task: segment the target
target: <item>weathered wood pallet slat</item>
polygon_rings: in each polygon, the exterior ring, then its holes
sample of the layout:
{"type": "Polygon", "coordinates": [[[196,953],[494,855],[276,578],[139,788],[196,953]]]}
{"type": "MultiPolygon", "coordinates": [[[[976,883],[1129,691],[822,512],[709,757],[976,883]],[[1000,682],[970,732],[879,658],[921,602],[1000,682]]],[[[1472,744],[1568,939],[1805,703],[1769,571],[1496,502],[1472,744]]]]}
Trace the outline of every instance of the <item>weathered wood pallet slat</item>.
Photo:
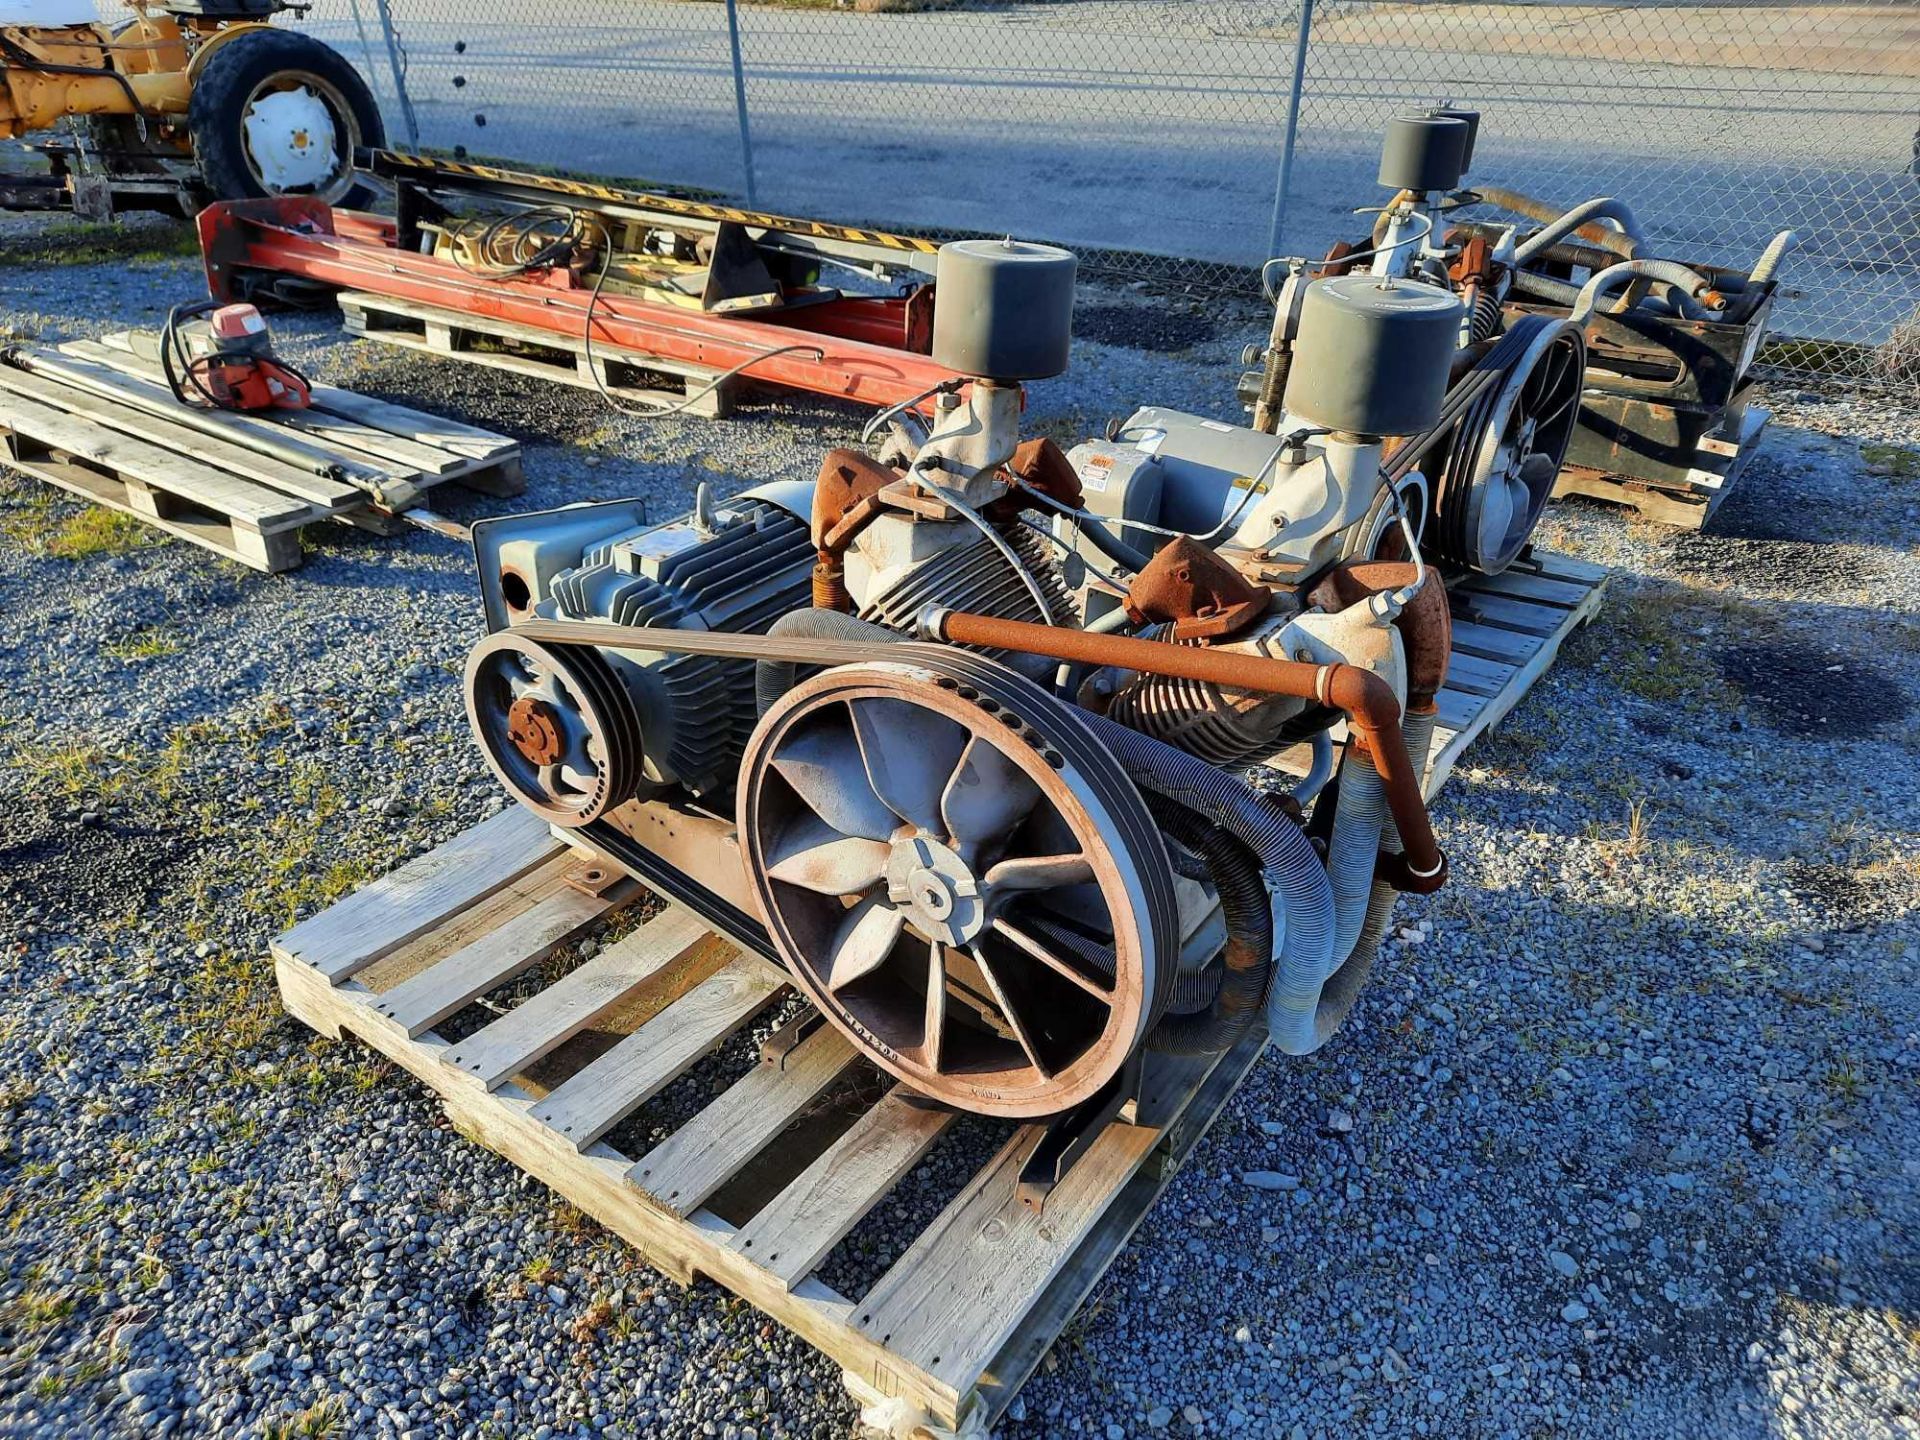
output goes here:
{"type": "Polygon", "coordinates": [[[594,340],[590,360],[584,338],[388,296],[347,290],[337,297],[348,332],[369,340],[510,373],[540,378],[580,388],[603,389],[614,397],[653,406],[685,406],[688,413],[719,419],[730,413],[736,382],[723,382],[697,399],[688,399],[714,381],[720,372],[594,340]],[[621,376],[635,370],[677,379],[679,391],[635,383],[621,376]]]}
{"type": "MultiPolygon", "coordinates": [[[[1161,1189],[1264,1051],[1258,1032],[1224,1057],[1154,1057],[1135,1119],[1105,1129],[1038,1209],[1023,1202],[1016,1179],[1038,1127],[1022,1126],[862,1294],[844,1295],[823,1281],[822,1265],[949,1135],[954,1116],[872,1082],[873,1070],[837,1030],[802,1015],[751,1056],[755,1019],[790,989],[778,966],[735,949],[674,907],[520,1000],[460,1041],[433,1028],[474,1000],[499,1009],[502,986],[626,898],[616,885],[566,883],[589,863],[525,813],[509,810],[297,927],[275,944],[276,972],[287,1009],[322,1033],[356,1035],[435,1090],[458,1126],[599,1219],[672,1278],[710,1277],[834,1358],[859,1402],[909,1416],[932,1438],[984,1435],[1128,1241],[1161,1189]],[[703,1057],[725,1050],[750,1068],[636,1158],[609,1142],[703,1057]]],[[[1551,556],[1521,566],[1472,626],[1522,642],[1517,650],[1468,656],[1441,697],[1442,723],[1429,788],[1436,791],[1467,744],[1514,705],[1603,596],[1604,573],[1551,556]]]]}
{"type": "Polygon", "coordinates": [[[690,912],[675,909],[606,949],[562,979],[466,1039],[448,1057],[448,1062],[479,1079],[489,1090],[563,1044],[710,938],[708,927],[690,912]]]}
{"type": "Polygon", "coordinates": [[[1634,509],[1648,521],[1680,529],[1703,529],[1738,483],[1759,445],[1761,436],[1770,419],[1770,411],[1748,404],[1739,415],[1736,432],[1706,435],[1696,445],[1693,468],[1684,475],[1660,481],[1569,466],[1558,475],[1553,497],[1577,496],[1600,500],[1634,509]]]}
{"type": "Polygon", "coordinates": [[[434,485],[450,481],[495,494],[516,494],[523,484],[517,443],[332,387],[317,387],[311,410],[236,414],[183,404],[174,398],[154,357],[134,351],[134,339],[123,332],[100,341],[73,341],[52,350],[23,351],[19,363],[0,365],[0,428],[5,433],[6,464],[87,499],[108,506],[258,570],[278,573],[301,563],[300,528],[326,519],[379,532],[434,485]]]}

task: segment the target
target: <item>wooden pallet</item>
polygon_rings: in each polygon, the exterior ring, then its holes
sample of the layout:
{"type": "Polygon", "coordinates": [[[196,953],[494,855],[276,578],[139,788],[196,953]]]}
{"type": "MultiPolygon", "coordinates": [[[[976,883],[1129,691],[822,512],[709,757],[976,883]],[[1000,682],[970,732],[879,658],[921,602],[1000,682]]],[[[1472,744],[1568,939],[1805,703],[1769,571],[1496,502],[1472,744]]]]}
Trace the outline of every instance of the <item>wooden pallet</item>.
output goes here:
{"type": "Polygon", "coordinates": [[[1437,699],[1439,714],[1425,785],[1429,797],[1438,793],[1471,741],[1498,725],[1552,664],[1566,638],[1593,618],[1603,603],[1608,571],[1603,567],[1550,552],[1534,552],[1497,576],[1477,576],[1449,588],[1453,644],[1446,682],[1437,699]]]}
{"type": "Polygon", "coordinates": [[[184,405],[174,399],[156,362],[134,352],[130,335],[25,352],[30,369],[0,364],[0,432],[4,432],[7,464],[83,497],[126,513],[260,571],[279,572],[301,563],[300,528],[325,519],[385,530],[439,484],[450,481],[494,495],[516,495],[523,487],[519,445],[505,437],[331,386],[314,385],[311,409],[242,415],[184,405]]]}
{"type": "Polygon", "coordinates": [[[1707,435],[1699,441],[1693,466],[1679,483],[1666,484],[1574,466],[1563,469],[1553,490],[1553,498],[1575,495],[1631,507],[1656,524],[1697,531],[1706,525],[1734,487],[1758,446],[1759,439],[1770,418],[1769,410],[1749,404],[1741,414],[1737,436],[1707,435]]]}
{"type": "MultiPolygon", "coordinates": [[[[1039,1130],[1020,1128],[869,1289],[846,1296],[821,1279],[820,1264],[940,1140],[951,1118],[894,1088],[859,1101],[850,1125],[831,1138],[801,1122],[857,1063],[853,1047],[829,1026],[786,1025],[750,1070],[650,1149],[620,1150],[607,1137],[707,1054],[740,1038],[767,1008],[791,994],[782,969],[715,936],[692,914],[672,907],[469,1033],[442,1035],[438,1027],[632,900],[639,888],[595,858],[571,851],[530,813],[513,807],[295,927],[272,946],[280,992],[289,1012],[324,1035],[356,1035],[435,1091],[458,1129],[509,1159],[631,1243],[650,1263],[685,1284],[701,1274],[731,1290],[835,1359],[869,1426],[898,1435],[981,1436],[1005,1409],[1265,1048],[1260,1032],[1223,1057],[1155,1058],[1135,1122],[1112,1125],[1036,1211],[1017,1195],[1018,1168],[1039,1130]],[[716,1198],[744,1172],[772,1163],[784,1180],[743,1213],[716,1198]]],[[[1467,743],[1502,717],[1550,663],[1563,637],[1599,606],[1604,571],[1549,555],[1455,595],[1457,673],[1440,700],[1443,722],[1429,788],[1438,789],[1467,743]]]]}
{"type": "Polygon", "coordinates": [[[516,374],[533,376],[580,388],[595,389],[651,407],[684,404],[686,413],[721,419],[732,413],[735,382],[725,382],[706,390],[720,372],[596,341],[589,361],[584,338],[388,296],[346,290],[337,297],[348,332],[367,339],[516,374]],[[663,378],[679,388],[667,389],[652,381],[663,378]],[[703,389],[707,392],[689,402],[688,397],[703,389]]]}

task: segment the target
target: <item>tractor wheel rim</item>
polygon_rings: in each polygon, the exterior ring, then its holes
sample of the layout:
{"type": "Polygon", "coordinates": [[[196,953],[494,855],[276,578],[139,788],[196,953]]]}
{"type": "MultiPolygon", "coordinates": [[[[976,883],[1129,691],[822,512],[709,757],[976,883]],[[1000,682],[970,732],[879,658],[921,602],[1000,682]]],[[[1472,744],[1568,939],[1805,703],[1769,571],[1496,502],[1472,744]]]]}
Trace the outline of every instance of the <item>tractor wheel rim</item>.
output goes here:
{"type": "Polygon", "coordinates": [[[258,86],[243,107],[241,129],[249,169],[267,192],[313,194],[332,202],[345,193],[353,178],[352,153],[356,135],[351,113],[339,93],[316,77],[279,75],[258,86]]]}

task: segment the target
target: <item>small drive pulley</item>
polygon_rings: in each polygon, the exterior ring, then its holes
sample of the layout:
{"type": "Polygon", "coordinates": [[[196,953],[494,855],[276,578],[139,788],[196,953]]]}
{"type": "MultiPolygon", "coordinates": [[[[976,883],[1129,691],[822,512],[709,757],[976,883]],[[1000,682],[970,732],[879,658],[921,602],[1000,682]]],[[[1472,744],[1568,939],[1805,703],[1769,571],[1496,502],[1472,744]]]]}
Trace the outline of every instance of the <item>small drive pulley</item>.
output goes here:
{"type": "Polygon", "coordinates": [[[1163,1009],[1176,965],[1177,917],[1166,851],[1138,790],[1067,708],[1004,665],[960,652],[902,644],[899,660],[829,668],[789,692],[768,711],[746,746],[739,789],[739,832],[749,877],[777,951],[807,996],[873,1060],[915,1090],[969,1111],[1021,1118],[1055,1114],[1091,1097],[1117,1072],[1163,1009]]]}
{"type": "Polygon", "coordinates": [[[642,774],[644,750],[638,718],[624,687],[604,655],[592,646],[548,645],[505,631],[488,636],[471,652],[466,671],[468,716],[489,765],[515,796],[549,823],[571,828],[588,825],[636,793],[642,774]]]}

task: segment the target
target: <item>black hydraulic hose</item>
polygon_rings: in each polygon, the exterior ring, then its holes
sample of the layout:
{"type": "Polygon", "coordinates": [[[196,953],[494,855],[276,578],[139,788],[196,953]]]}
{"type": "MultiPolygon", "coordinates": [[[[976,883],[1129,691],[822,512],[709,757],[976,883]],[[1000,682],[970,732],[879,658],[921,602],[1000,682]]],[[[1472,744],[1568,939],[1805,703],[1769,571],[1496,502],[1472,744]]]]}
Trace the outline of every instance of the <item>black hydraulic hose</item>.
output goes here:
{"type": "Polygon", "coordinates": [[[110,67],[94,67],[53,63],[42,60],[4,35],[0,33],[0,53],[10,57],[18,68],[25,72],[81,78],[99,78],[114,81],[126,95],[132,113],[141,117],[157,116],[161,113],[150,108],[142,102],[125,74],[110,67]]]}
{"type": "MultiPolygon", "coordinates": [[[[888,643],[902,641],[910,637],[833,609],[809,608],[790,612],[777,620],[767,633],[771,637],[888,643]]],[[[796,664],[788,661],[761,659],[755,665],[756,712],[763,715],[795,684],[796,664]]]]}
{"type": "Polygon", "coordinates": [[[1242,1036],[1262,1009],[1273,965],[1272,909],[1258,861],[1245,844],[1186,808],[1163,799],[1149,799],[1150,808],[1165,833],[1206,860],[1220,901],[1228,933],[1228,959],[1209,1004],[1189,1014],[1165,1014],[1146,1038],[1148,1049],[1169,1054],[1214,1054],[1230,1048],[1242,1036]]]}

